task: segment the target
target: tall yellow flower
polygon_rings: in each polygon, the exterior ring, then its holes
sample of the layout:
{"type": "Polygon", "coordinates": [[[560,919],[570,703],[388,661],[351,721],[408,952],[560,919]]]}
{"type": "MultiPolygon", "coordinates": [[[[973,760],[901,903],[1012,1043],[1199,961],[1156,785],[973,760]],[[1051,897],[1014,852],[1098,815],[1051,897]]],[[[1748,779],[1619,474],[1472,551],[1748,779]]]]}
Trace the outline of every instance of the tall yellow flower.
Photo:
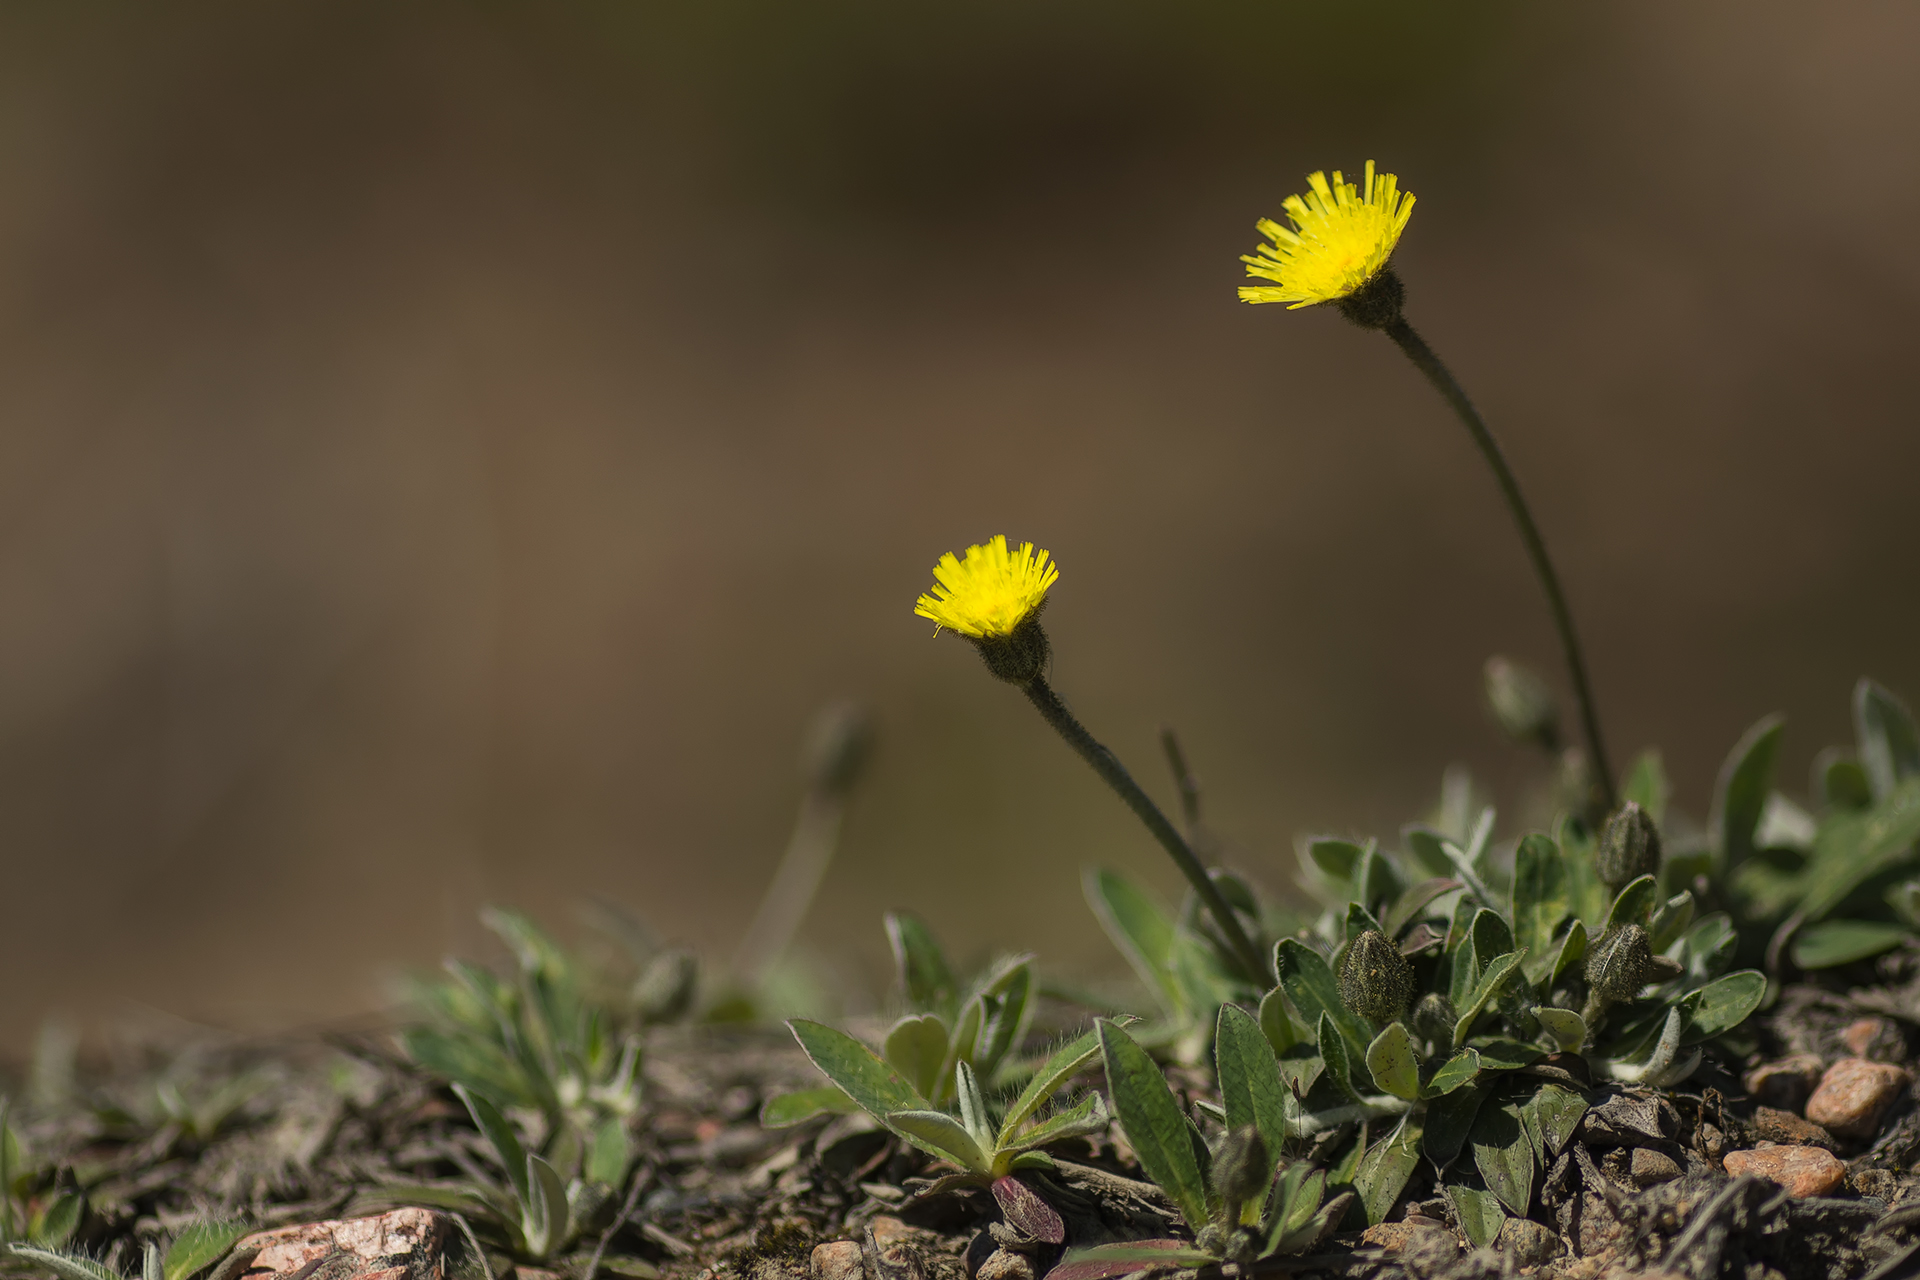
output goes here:
{"type": "Polygon", "coordinates": [[[1286,302],[1292,309],[1344,299],[1374,279],[1386,266],[1411,215],[1415,197],[1399,191],[1395,174],[1376,175],[1374,161],[1366,162],[1364,187],[1344,181],[1341,171],[1334,171],[1331,184],[1323,171],[1309,175],[1310,193],[1289,196],[1282,206],[1293,225],[1291,229],[1269,219],[1261,219],[1256,227],[1271,243],[1258,246],[1257,255],[1243,255],[1248,275],[1273,281],[1272,285],[1241,286],[1238,296],[1246,303],[1286,302]]]}
{"type": "Polygon", "coordinates": [[[989,640],[1012,635],[1017,627],[1036,613],[1059,575],[1046,550],[1037,551],[1032,543],[1023,543],[1010,552],[1005,535],[996,535],[985,545],[969,546],[963,560],[950,552],[943,555],[933,570],[937,585],[916,601],[915,613],[974,640],[989,640]]]}

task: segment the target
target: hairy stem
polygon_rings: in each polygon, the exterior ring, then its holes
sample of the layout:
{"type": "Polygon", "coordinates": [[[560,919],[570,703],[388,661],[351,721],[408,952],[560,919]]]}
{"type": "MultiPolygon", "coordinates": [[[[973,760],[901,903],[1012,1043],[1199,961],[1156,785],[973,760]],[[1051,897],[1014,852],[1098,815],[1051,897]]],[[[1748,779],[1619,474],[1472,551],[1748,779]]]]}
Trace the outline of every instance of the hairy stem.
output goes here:
{"type": "Polygon", "coordinates": [[[1264,986],[1272,984],[1273,976],[1263,956],[1247,937],[1233,911],[1185,839],[1115,757],[1084,728],[1041,675],[1024,684],[1026,694],[1046,720],[1132,810],[1171,857],[1218,926],[1248,979],[1264,986]]]}
{"type": "Polygon", "coordinates": [[[1403,319],[1396,319],[1383,329],[1444,398],[1468,430],[1496,478],[1548,600],[1576,696],[1595,781],[1605,810],[1611,811],[1615,803],[1613,775],[1603,742],[1586,666],[1568,604],[1539,529],[1501,447],[1453,375],[1420,335],[1403,319]]]}

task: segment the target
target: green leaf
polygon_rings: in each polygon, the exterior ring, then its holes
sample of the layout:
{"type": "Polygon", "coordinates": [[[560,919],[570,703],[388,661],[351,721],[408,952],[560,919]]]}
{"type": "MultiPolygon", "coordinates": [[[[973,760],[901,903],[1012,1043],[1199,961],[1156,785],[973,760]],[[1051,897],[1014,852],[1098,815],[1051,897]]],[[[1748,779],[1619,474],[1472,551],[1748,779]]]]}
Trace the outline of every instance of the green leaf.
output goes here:
{"type": "Polygon", "coordinates": [[[909,1005],[916,1010],[928,1011],[942,1009],[954,1000],[957,988],[941,948],[932,933],[922,921],[907,912],[888,912],[883,920],[895,962],[897,976],[909,1005]]]}
{"type": "Polygon", "coordinates": [[[934,1109],[923,1095],[861,1042],[833,1028],[804,1019],[793,1019],[787,1024],[811,1061],[858,1105],[882,1123],[890,1112],[934,1109]]]}
{"type": "Polygon", "coordinates": [[[1738,936],[1730,917],[1724,913],[1714,913],[1695,922],[1686,935],[1684,946],[1685,963],[1690,981],[1700,982],[1716,976],[1731,962],[1738,945],[1738,936]]]}
{"type": "Polygon", "coordinates": [[[1487,1186],[1514,1216],[1524,1216],[1530,1206],[1535,1168],[1534,1152],[1520,1113],[1522,1103],[1511,1089],[1503,1089],[1480,1110],[1472,1127],[1469,1142],[1476,1166],[1487,1186]]]}
{"type": "Polygon", "coordinates": [[[1859,761],[1876,799],[1885,798],[1901,781],[1920,775],[1920,734],[1909,711],[1894,694],[1872,680],[1862,678],[1854,691],[1854,715],[1859,761]]]}
{"type": "Polygon", "coordinates": [[[565,982],[570,976],[570,964],[563,950],[528,918],[516,912],[496,907],[486,907],[479,913],[482,924],[495,934],[513,953],[523,973],[550,983],[565,982]]]}
{"type": "Polygon", "coordinates": [[[1090,868],[1083,877],[1083,893],[1105,932],[1168,1015],[1179,1015],[1186,1007],[1182,991],[1173,978],[1171,962],[1175,934],[1174,925],[1163,910],[1143,891],[1113,872],[1090,868]]]}
{"type": "Polygon", "coordinates": [[[526,1153],[512,1127],[491,1102],[457,1082],[452,1088],[466,1106],[476,1126],[494,1149],[517,1199],[524,1204],[528,1202],[530,1189],[527,1179],[526,1153]]]}
{"type": "Polygon", "coordinates": [[[1584,957],[1588,939],[1584,923],[1577,918],[1570,921],[1557,940],[1549,944],[1545,951],[1523,966],[1523,972],[1528,982],[1539,990],[1543,996],[1550,992],[1556,979],[1584,957]]]}
{"type": "Polygon", "coordinates": [[[1655,910],[1647,927],[1649,946],[1654,955],[1662,954],[1679,939],[1691,923],[1696,908],[1691,891],[1683,891],[1670,898],[1655,910]]]}
{"type": "Polygon", "coordinates": [[[1055,1050],[1035,1073],[1003,1117],[999,1140],[1005,1145],[1016,1129],[1100,1052],[1098,1032],[1089,1032],[1055,1050]]]}
{"type": "Polygon", "coordinates": [[[123,1280],[118,1274],[97,1261],[80,1255],[18,1244],[6,1246],[13,1256],[30,1261],[48,1269],[63,1280],[123,1280]]]}
{"type": "Polygon", "coordinates": [[[999,1143],[999,1154],[1010,1152],[1026,1152],[1054,1142],[1099,1131],[1107,1125],[1108,1119],[1100,1094],[1090,1093],[1068,1110],[1047,1117],[1026,1131],[999,1143]]]}
{"type": "Polygon", "coordinates": [[[1538,1007],[1532,1011],[1543,1029],[1560,1051],[1578,1053],[1586,1040],[1587,1026],[1581,1015],[1571,1010],[1549,1007],[1538,1007]]]}
{"type": "Polygon", "coordinates": [[[1658,750],[1648,750],[1641,753],[1630,766],[1622,785],[1621,800],[1636,802],[1643,808],[1658,826],[1664,826],[1667,806],[1671,795],[1671,787],[1664,769],[1662,757],[1658,750]]]}
{"type": "Polygon", "coordinates": [[[861,1109],[845,1091],[834,1085],[829,1085],[770,1096],[763,1104],[760,1115],[761,1124],[768,1128],[790,1127],[821,1115],[849,1114],[861,1109]]]}
{"type": "Polygon", "coordinates": [[[1816,970],[1851,963],[1890,950],[1912,935],[1912,930],[1903,924],[1846,920],[1828,920],[1805,927],[1795,936],[1791,949],[1792,961],[1803,970],[1816,970]]]}
{"type": "Polygon", "coordinates": [[[889,1030],[884,1043],[884,1059],[923,1095],[932,1096],[939,1090],[942,1074],[948,1060],[949,1032],[944,1022],[935,1013],[903,1017],[889,1030]]]}
{"type": "Polygon", "coordinates": [[[1424,825],[1414,824],[1402,828],[1402,835],[1406,849],[1415,863],[1431,877],[1452,878],[1455,874],[1452,862],[1443,849],[1445,837],[1435,829],[1424,825]]]}
{"type": "Polygon", "coordinates": [[[1366,1052],[1365,1062],[1376,1086],[1385,1092],[1408,1101],[1416,1101],[1421,1095],[1418,1061],[1409,1033],[1403,1024],[1397,1021],[1389,1024],[1372,1042],[1366,1052]]]}
{"type": "Polygon", "coordinates": [[[1443,1187],[1463,1231],[1476,1248],[1485,1248],[1492,1244],[1508,1216],[1497,1197],[1488,1191],[1461,1183],[1450,1181],[1443,1187]]]}
{"type": "Polygon", "coordinates": [[[1478,1113],[1490,1089],[1489,1077],[1481,1076],[1471,1083],[1431,1100],[1427,1108],[1423,1150],[1436,1167],[1443,1169],[1453,1162],[1464,1150],[1478,1113]]]}
{"type": "MultiPolygon", "coordinates": [[[[582,1173],[588,1182],[614,1187],[622,1186],[632,1157],[632,1143],[625,1123],[619,1116],[607,1116],[593,1130],[582,1173]]],[[[829,1091],[845,1100],[836,1088],[829,1091]]]]}
{"type": "Polygon", "coordinates": [[[1305,848],[1306,859],[1334,900],[1350,900],[1359,896],[1358,874],[1363,855],[1362,847],[1349,841],[1329,838],[1310,839],[1305,848]]]}
{"type": "Polygon", "coordinates": [[[1818,921],[1846,901],[1853,892],[1872,878],[1910,861],[1915,840],[1920,838],[1920,778],[1910,778],[1898,784],[1868,812],[1836,816],[1821,827],[1804,878],[1809,887],[1800,909],[1809,921],[1818,921]]]}
{"type": "Polygon", "coordinates": [[[203,1219],[185,1227],[166,1252],[163,1265],[164,1280],[188,1280],[223,1257],[239,1239],[248,1234],[248,1227],[240,1221],[203,1219]]]}
{"type": "Polygon", "coordinates": [[[1195,1153],[1190,1122],[1180,1109],[1159,1067],[1121,1028],[1104,1018],[1097,1025],[1113,1106],[1144,1171],[1178,1207],[1190,1228],[1197,1231],[1208,1224],[1207,1185],[1195,1153]]]}
{"type": "Polygon", "coordinates": [[[1311,1025],[1318,1025],[1323,1014],[1329,1016],[1355,1055],[1363,1051],[1370,1037],[1339,999],[1337,983],[1331,968],[1319,954],[1297,939],[1288,938],[1280,940],[1275,949],[1275,965],[1279,983],[1298,1012],[1311,1025]]]}
{"type": "Polygon", "coordinates": [[[976,1076],[969,1063],[962,1061],[956,1064],[956,1098],[959,1105],[961,1122],[967,1131],[983,1149],[992,1142],[992,1131],[988,1125],[985,1101],[976,1076]]]}
{"type": "Polygon", "coordinates": [[[1385,933],[1379,922],[1368,909],[1356,901],[1348,904],[1345,925],[1345,941],[1350,942],[1363,932],[1370,930],[1385,933]]]}
{"type": "Polygon", "coordinates": [[[978,1048],[970,1060],[981,1074],[991,1076],[1008,1051],[1023,1038],[1030,1016],[1030,997],[1032,986],[1032,956],[1018,956],[1002,962],[982,992],[990,1000],[990,1012],[981,1030],[978,1048]]]}
{"type": "Polygon", "coordinates": [[[1543,1159],[1550,1161],[1558,1157],[1589,1107],[1588,1100],[1576,1091],[1554,1083],[1546,1083],[1536,1087],[1532,1097],[1525,1103],[1527,1128],[1537,1131],[1544,1143],[1543,1159]]]}
{"type": "Polygon", "coordinates": [[[1359,1103],[1363,1100],[1352,1082],[1350,1060],[1346,1044],[1334,1024],[1330,1014],[1322,1011],[1318,1026],[1318,1043],[1321,1056],[1325,1064],[1325,1073],[1337,1091],[1350,1103],[1359,1103]]]}
{"type": "Polygon", "coordinates": [[[1605,933],[1628,924],[1637,924],[1645,928],[1650,922],[1659,894],[1657,882],[1653,876],[1647,875],[1638,878],[1625,885],[1614,899],[1607,918],[1605,933]]]}
{"type": "Polygon", "coordinates": [[[142,1272],[143,1280],[164,1280],[160,1251],[156,1241],[146,1241],[143,1246],[142,1272]]]}
{"type": "Polygon", "coordinates": [[[1430,906],[1439,898],[1463,887],[1458,879],[1449,877],[1436,877],[1421,882],[1408,889],[1396,899],[1383,925],[1384,931],[1391,937],[1397,938],[1412,923],[1427,913],[1430,906]]]}
{"type": "Polygon", "coordinates": [[[989,1161],[967,1126],[946,1113],[932,1110],[909,1110],[889,1113],[886,1120],[888,1127],[914,1140],[917,1145],[951,1161],[971,1173],[985,1174],[991,1171],[989,1161]]]}
{"type": "Polygon", "coordinates": [[[1560,845],[1549,836],[1535,833],[1525,837],[1516,849],[1511,901],[1515,943],[1538,955],[1546,951],[1554,940],[1562,922],[1573,909],[1565,854],[1560,845]]]}
{"type": "Polygon", "coordinates": [[[1308,1161],[1296,1160],[1290,1164],[1281,1176],[1273,1203],[1264,1256],[1273,1253],[1286,1238],[1298,1231],[1312,1220],[1324,1198],[1327,1171],[1312,1167],[1308,1161]]]}
{"type": "Polygon", "coordinates": [[[1748,860],[1755,853],[1753,838],[1772,787],[1784,722],[1780,715],[1771,715],[1753,725],[1735,746],[1722,767],[1715,789],[1708,830],[1719,868],[1729,871],[1748,860]]]}
{"type": "Polygon", "coordinates": [[[1213,1256],[1194,1248],[1190,1242],[1171,1239],[1112,1243],[1072,1250],[1048,1273],[1048,1280],[1110,1280],[1147,1271],[1171,1268],[1199,1268],[1217,1261],[1213,1256]]]}
{"type": "Polygon", "coordinates": [[[1815,760],[1820,785],[1821,797],[1828,806],[1838,809],[1865,809],[1873,803],[1873,790],[1866,771],[1857,758],[1836,749],[1830,749],[1815,760]]]}
{"type": "Polygon", "coordinates": [[[522,1232],[529,1254],[536,1259],[545,1259],[564,1247],[571,1235],[571,1216],[564,1183],[555,1169],[538,1155],[528,1155],[526,1179],[533,1192],[523,1206],[522,1232]]]}
{"type": "Polygon", "coordinates": [[[1765,996],[1767,987],[1765,975],[1755,970],[1745,970],[1727,975],[1688,994],[1680,1003],[1688,1012],[1689,1025],[1682,1042],[1694,1044],[1721,1034],[1738,1025],[1756,1010],[1765,996]]]}
{"type": "Polygon", "coordinates": [[[1287,1008],[1284,990],[1277,986],[1263,997],[1260,1004],[1258,1019],[1260,1027],[1275,1055],[1283,1054],[1300,1042],[1301,1036],[1287,1008]]]}
{"type": "Polygon", "coordinates": [[[1422,1093],[1426,1098],[1437,1098],[1451,1093],[1472,1081],[1480,1070],[1480,1059],[1477,1051],[1472,1048],[1465,1048],[1458,1051],[1443,1064],[1436,1069],[1422,1093]]]}
{"type": "Polygon", "coordinates": [[[1526,953],[1522,950],[1507,953],[1492,960],[1464,1004],[1460,1007],[1453,1037],[1453,1047],[1458,1048],[1465,1044],[1474,1021],[1489,1001],[1499,993],[1518,969],[1526,953]]]}
{"type": "Polygon", "coordinates": [[[60,1249],[67,1244],[79,1226],[85,1210],[85,1196],[77,1191],[62,1192],[37,1216],[29,1231],[31,1244],[60,1249]]]}
{"type": "Polygon", "coordinates": [[[1362,1159],[1353,1177],[1353,1185],[1365,1210],[1369,1226],[1382,1222],[1394,1206],[1418,1162],[1423,1129],[1419,1119],[1410,1113],[1403,1117],[1390,1135],[1373,1145],[1362,1159]]]}
{"type": "Polygon", "coordinates": [[[1543,1051],[1536,1046],[1501,1036],[1480,1036],[1473,1039],[1472,1047],[1478,1052],[1483,1069],[1501,1071],[1517,1070],[1530,1065],[1543,1056],[1543,1051]]]}
{"type": "Polygon", "coordinates": [[[1287,1138],[1287,1094],[1281,1081],[1274,1051],[1255,1020],[1237,1005],[1225,1004],[1220,1007],[1215,1036],[1216,1075],[1229,1131],[1251,1124],[1257,1128],[1272,1160],[1277,1162],[1284,1151],[1287,1138]]]}

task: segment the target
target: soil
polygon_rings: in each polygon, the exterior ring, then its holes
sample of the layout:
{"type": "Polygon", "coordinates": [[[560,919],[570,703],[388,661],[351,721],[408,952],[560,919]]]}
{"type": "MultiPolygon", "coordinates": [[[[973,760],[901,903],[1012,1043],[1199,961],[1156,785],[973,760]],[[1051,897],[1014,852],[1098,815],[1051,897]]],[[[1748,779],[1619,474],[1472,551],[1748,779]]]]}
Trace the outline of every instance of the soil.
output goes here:
{"type": "MultiPolygon", "coordinates": [[[[1897,1280],[1920,1273],[1920,1112],[1910,1085],[1865,1141],[1840,1140],[1787,1108],[1750,1096],[1742,1079],[1754,1066],[1796,1053],[1910,1062],[1920,1011],[1920,977],[1885,971],[1851,994],[1791,986],[1755,1028],[1747,1056],[1710,1058],[1674,1091],[1594,1087],[1583,1125],[1544,1173],[1536,1225],[1512,1224],[1494,1248],[1468,1249],[1428,1174],[1418,1174],[1385,1224],[1336,1236],[1310,1257],[1275,1260],[1264,1273],[1455,1280],[1526,1274],[1571,1280],[1636,1273],[1759,1280],[1897,1280]],[[1827,1194],[1802,1199],[1759,1177],[1729,1178],[1720,1161],[1730,1150],[1818,1146],[1844,1162],[1844,1179],[1827,1194]]],[[[200,1214],[237,1215],[266,1228],[392,1208],[394,1183],[454,1184],[488,1171],[493,1158],[451,1092],[404,1061],[383,1035],[297,1042],[209,1043],[148,1053],[98,1071],[72,1101],[16,1114],[15,1125],[44,1172],[30,1197],[39,1203],[75,1185],[86,1189],[88,1210],[74,1242],[123,1273],[138,1270],[141,1241],[173,1233],[200,1214]],[[171,1087],[173,1111],[155,1101],[171,1087]]],[[[1027,1280],[1044,1276],[1060,1252],[1005,1225],[987,1193],[923,1195],[939,1170],[861,1117],[823,1118],[789,1130],[765,1130],[756,1117],[767,1096],[820,1081],[783,1029],[691,1027],[657,1030],[649,1044],[640,1155],[629,1193],[552,1268],[580,1280],[597,1254],[600,1275],[786,1280],[819,1273],[814,1247],[841,1239],[859,1244],[866,1280],[1027,1280]]],[[[1059,1174],[1037,1176],[1077,1244],[1166,1234],[1175,1216],[1114,1134],[1057,1148],[1059,1174]]],[[[1206,1089],[1200,1073],[1178,1073],[1177,1083],[1198,1098],[1206,1089]]],[[[503,1255],[490,1258],[501,1280],[514,1264],[503,1255]]],[[[540,1280],[540,1270],[522,1266],[518,1280],[540,1280]]]]}

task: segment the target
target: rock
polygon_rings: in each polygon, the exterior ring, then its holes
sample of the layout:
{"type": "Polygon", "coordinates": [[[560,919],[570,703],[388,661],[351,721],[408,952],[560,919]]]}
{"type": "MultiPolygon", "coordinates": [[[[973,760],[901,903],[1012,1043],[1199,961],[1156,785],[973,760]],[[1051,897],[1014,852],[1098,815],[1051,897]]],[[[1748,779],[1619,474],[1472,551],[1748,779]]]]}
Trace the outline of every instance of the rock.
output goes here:
{"type": "Polygon", "coordinates": [[[1786,1188],[1795,1199],[1828,1195],[1843,1184],[1846,1168],[1831,1152],[1813,1146],[1775,1146],[1766,1148],[1728,1153],[1723,1162],[1726,1173],[1736,1177],[1749,1173],[1770,1180],[1786,1188]]]}
{"type": "Polygon", "coordinates": [[[1811,1145],[1831,1149],[1834,1145],[1833,1139],[1824,1128],[1790,1112],[1767,1107],[1757,1107],[1750,1127],[1755,1138],[1764,1142],[1785,1145],[1811,1145]]]}
{"type": "Polygon", "coordinates": [[[1644,1147],[1633,1149],[1630,1166],[1630,1177],[1635,1186],[1641,1188],[1670,1181],[1681,1176],[1683,1171],[1676,1161],[1654,1148],[1644,1147]]]}
{"type": "Polygon", "coordinates": [[[810,1265],[812,1280],[864,1280],[864,1263],[861,1245],[847,1239],[820,1244],[812,1250],[810,1265]]]}
{"type": "Polygon", "coordinates": [[[1891,1170],[1871,1167],[1858,1170],[1849,1175],[1848,1186],[1859,1195],[1891,1201],[1900,1189],[1900,1177],[1891,1170]]]}
{"type": "Polygon", "coordinates": [[[976,1280],[1035,1280],[1035,1272],[1031,1260],[1021,1253],[998,1249],[983,1262],[976,1274],[976,1280]]]}
{"type": "Polygon", "coordinates": [[[1542,1265],[1557,1256],[1561,1247],[1559,1238],[1551,1229],[1537,1222],[1521,1218],[1510,1218],[1499,1228],[1494,1247],[1510,1256],[1514,1264],[1522,1268],[1542,1265]]]}
{"type": "Polygon", "coordinates": [[[1725,1154],[1730,1147],[1725,1134],[1718,1127],[1703,1123],[1697,1130],[1700,1149],[1711,1162],[1718,1162],[1725,1154]]]}
{"type": "Polygon", "coordinates": [[[1855,1057],[1882,1062],[1902,1062],[1907,1057],[1905,1038],[1892,1022],[1878,1017],[1866,1017],[1851,1023],[1840,1034],[1841,1041],[1855,1057]]]}
{"type": "Polygon", "coordinates": [[[1361,1246],[1377,1248],[1390,1252],[1398,1252],[1405,1244],[1414,1229],[1404,1222],[1384,1222],[1368,1226],[1361,1232],[1360,1241],[1361,1246]]]}
{"type": "Polygon", "coordinates": [[[1875,1136],[1886,1112],[1910,1082],[1909,1073],[1899,1066],[1853,1058],[1840,1060],[1827,1070],[1806,1106],[1806,1117],[1839,1138],[1863,1141],[1875,1136]]]}
{"type": "Polygon", "coordinates": [[[1442,1223],[1423,1217],[1411,1217],[1403,1221],[1376,1224],[1365,1229],[1360,1238],[1361,1245],[1395,1253],[1429,1251],[1437,1245],[1444,1245],[1446,1253],[1458,1253],[1458,1244],[1453,1235],[1442,1223]]]}
{"type": "Polygon", "coordinates": [[[235,1250],[259,1249],[245,1274],[252,1280],[281,1280],[299,1273],[321,1280],[447,1280],[452,1254],[463,1248],[464,1239],[448,1216],[424,1208],[403,1208],[372,1217],[344,1220],[329,1220],[260,1232],[240,1240],[235,1250]]]}
{"type": "Polygon", "coordinates": [[[901,1219],[893,1216],[876,1214],[871,1219],[869,1224],[877,1250],[884,1250],[895,1244],[911,1240],[912,1229],[901,1219]]]}
{"type": "Polygon", "coordinates": [[[1825,1062],[1816,1054],[1802,1053],[1788,1056],[1753,1068],[1744,1077],[1745,1086],[1756,1102],[1769,1107],[1790,1111],[1798,1111],[1818,1084],[1825,1068],[1825,1062]]]}

